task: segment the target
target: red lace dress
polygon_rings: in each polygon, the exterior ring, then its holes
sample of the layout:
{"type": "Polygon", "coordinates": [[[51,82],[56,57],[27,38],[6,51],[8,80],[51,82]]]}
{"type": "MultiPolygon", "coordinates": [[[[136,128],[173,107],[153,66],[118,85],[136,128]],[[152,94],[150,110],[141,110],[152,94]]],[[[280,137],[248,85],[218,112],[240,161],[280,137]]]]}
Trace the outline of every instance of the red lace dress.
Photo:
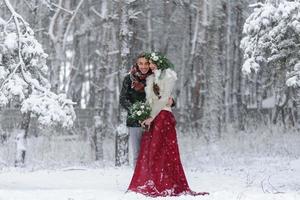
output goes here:
{"type": "Polygon", "coordinates": [[[202,195],[209,194],[205,192],[197,193],[189,188],[183,168],[180,159],[175,127],[176,123],[174,116],[171,111],[161,110],[152,123],[150,130],[143,133],[140,150],[133,177],[130,184],[128,190],[154,197],[163,196],[178,196],[182,194],[197,195],[202,195]]]}

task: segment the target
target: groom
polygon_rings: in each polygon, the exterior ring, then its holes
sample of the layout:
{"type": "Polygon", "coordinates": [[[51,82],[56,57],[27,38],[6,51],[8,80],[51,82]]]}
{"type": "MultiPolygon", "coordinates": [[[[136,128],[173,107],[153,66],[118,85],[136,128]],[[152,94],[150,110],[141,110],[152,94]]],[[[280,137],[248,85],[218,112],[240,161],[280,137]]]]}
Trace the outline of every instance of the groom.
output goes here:
{"type": "MultiPolygon", "coordinates": [[[[120,95],[120,105],[127,110],[128,113],[130,108],[135,102],[140,101],[145,102],[146,96],[144,89],[146,84],[146,78],[152,73],[149,67],[149,61],[146,59],[145,54],[140,54],[137,58],[136,62],[128,74],[124,78],[120,95]]],[[[127,115],[126,125],[127,125],[129,133],[129,156],[130,160],[129,163],[133,166],[135,166],[139,151],[141,139],[143,131],[139,122],[130,120],[127,115]]]]}

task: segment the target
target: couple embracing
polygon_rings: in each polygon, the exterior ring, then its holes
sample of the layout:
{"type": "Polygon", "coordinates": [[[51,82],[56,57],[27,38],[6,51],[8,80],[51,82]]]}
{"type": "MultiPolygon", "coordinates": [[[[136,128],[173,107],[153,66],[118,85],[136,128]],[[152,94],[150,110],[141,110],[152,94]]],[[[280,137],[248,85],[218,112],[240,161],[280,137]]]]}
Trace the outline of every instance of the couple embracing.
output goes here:
{"type": "Polygon", "coordinates": [[[146,101],[150,106],[151,110],[150,117],[141,122],[127,118],[127,125],[129,128],[129,143],[132,160],[132,164],[136,166],[128,191],[131,191],[154,197],[161,196],[178,196],[182,194],[193,195],[204,195],[209,193],[203,192],[197,193],[190,189],[181,163],[178,146],[175,126],[176,122],[171,107],[175,103],[171,95],[177,79],[177,74],[173,69],[173,65],[163,54],[154,52],[152,53],[145,53],[138,56],[136,63],[131,69],[130,73],[124,78],[123,84],[120,96],[120,104],[128,111],[133,104],[139,101],[143,102],[146,101]],[[150,127],[145,131],[140,127],[150,127]]]}

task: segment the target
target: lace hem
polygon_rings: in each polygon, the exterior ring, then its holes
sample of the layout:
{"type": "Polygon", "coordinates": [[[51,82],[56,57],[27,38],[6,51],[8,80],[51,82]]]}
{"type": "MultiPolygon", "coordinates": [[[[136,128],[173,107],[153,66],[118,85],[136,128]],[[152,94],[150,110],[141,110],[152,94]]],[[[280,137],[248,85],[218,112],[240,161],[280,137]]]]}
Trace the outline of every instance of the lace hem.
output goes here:
{"type": "Polygon", "coordinates": [[[195,192],[191,190],[188,188],[187,190],[179,192],[176,192],[176,186],[173,186],[173,188],[167,189],[166,189],[163,191],[159,192],[159,191],[155,186],[153,181],[149,180],[143,185],[136,188],[132,188],[127,190],[133,192],[134,192],[142,194],[146,196],[155,197],[157,197],[162,196],[160,197],[173,196],[190,195],[194,196],[203,195],[209,195],[209,193],[205,192],[195,192]]]}

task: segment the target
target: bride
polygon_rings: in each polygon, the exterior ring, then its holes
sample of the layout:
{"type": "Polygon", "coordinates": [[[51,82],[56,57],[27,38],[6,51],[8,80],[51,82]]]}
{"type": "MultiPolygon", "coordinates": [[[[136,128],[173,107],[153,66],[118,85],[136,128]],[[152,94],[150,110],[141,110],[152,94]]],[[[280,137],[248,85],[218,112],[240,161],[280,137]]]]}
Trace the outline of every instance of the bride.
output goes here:
{"type": "Polygon", "coordinates": [[[147,56],[150,63],[150,69],[152,70],[153,74],[148,77],[145,90],[146,94],[146,99],[152,108],[151,117],[142,122],[142,126],[150,126],[150,130],[143,133],[140,150],[133,177],[130,184],[128,190],[154,197],[161,196],[178,196],[182,194],[197,195],[202,195],[209,194],[206,192],[196,193],[189,188],[183,168],[181,163],[178,146],[175,127],[176,123],[174,116],[171,109],[172,102],[171,94],[178,76],[175,71],[171,69],[173,66],[171,62],[163,55],[159,53],[152,53],[147,56]]]}

